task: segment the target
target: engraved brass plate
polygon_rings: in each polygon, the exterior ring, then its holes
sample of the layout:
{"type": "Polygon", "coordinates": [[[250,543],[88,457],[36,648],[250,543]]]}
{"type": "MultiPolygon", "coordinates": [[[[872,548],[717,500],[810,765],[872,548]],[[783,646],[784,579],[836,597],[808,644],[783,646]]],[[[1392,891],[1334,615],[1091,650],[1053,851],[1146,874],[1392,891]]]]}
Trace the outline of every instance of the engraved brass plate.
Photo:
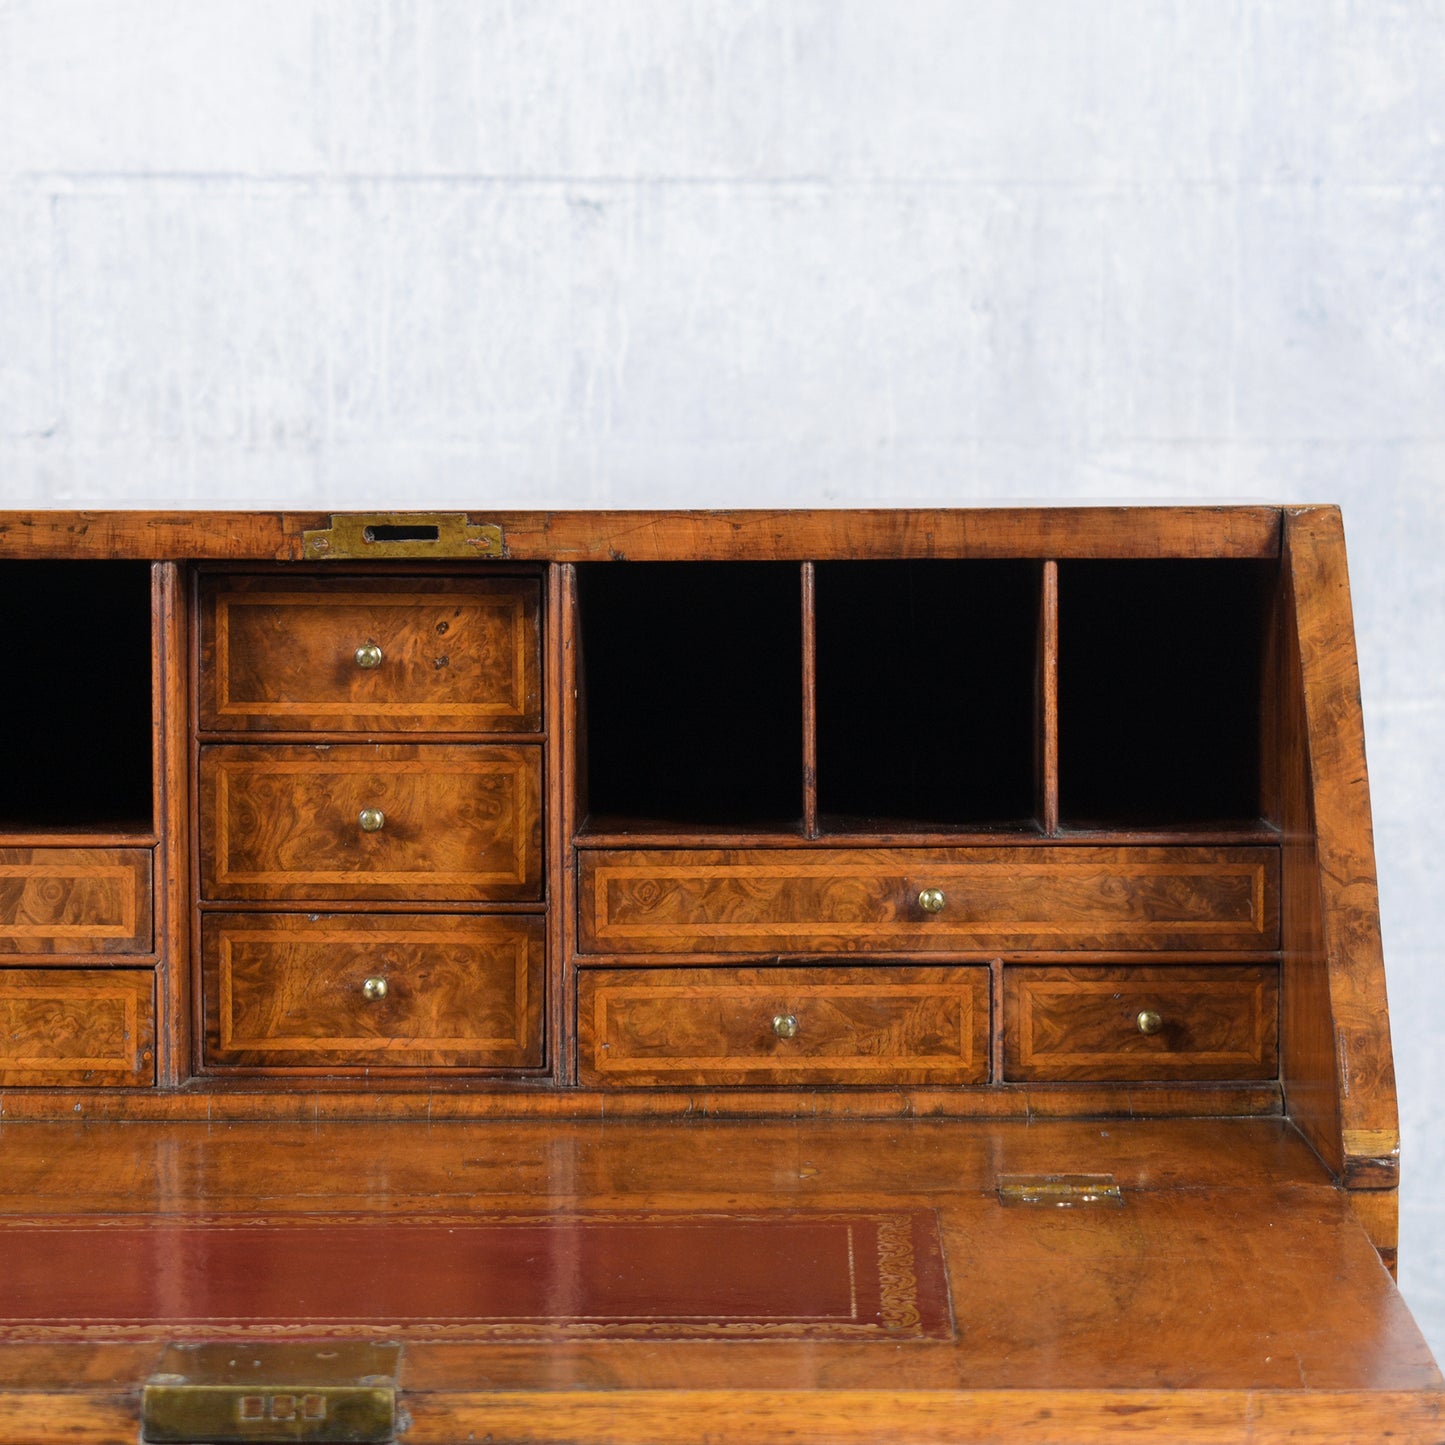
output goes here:
{"type": "Polygon", "coordinates": [[[308,560],[452,559],[470,557],[504,557],[505,545],[502,528],[495,524],[469,522],[466,513],[403,513],[333,514],[330,528],[303,532],[303,556],[308,560]]]}
{"type": "Polygon", "coordinates": [[[171,1345],[165,1350],[156,1373],[144,1385],[141,1412],[143,1441],[184,1445],[194,1442],[229,1445],[241,1442],[314,1442],[323,1445],[383,1445],[394,1438],[396,1419],[395,1379],[400,1351],[399,1345],[340,1341],[329,1343],[211,1343],[171,1345]]]}
{"type": "Polygon", "coordinates": [[[1123,1206],[1123,1195],[1113,1176],[1108,1174],[1076,1174],[1070,1175],[999,1176],[998,1191],[1001,1202],[1006,1205],[1041,1205],[1059,1207],[1098,1206],[1123,1206]]]}

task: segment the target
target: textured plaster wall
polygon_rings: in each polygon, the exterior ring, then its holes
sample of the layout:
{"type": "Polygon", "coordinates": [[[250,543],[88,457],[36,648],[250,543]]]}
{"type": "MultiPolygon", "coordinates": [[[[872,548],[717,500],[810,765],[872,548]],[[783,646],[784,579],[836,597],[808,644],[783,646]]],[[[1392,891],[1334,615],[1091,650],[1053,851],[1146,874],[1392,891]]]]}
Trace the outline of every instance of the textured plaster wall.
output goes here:
{"type": "Polygon", "coordinates": [[[1439,1350],[1445,1343],[1445,947],[1438,863],[1445,847],[1445,4],[1440,0],[871,0],[0,0],[0,503],[20,504],[785,504],[1081,497],[1340,501],[1350,538],[1405,1136],[1403,1286],[1439,1350]]]}

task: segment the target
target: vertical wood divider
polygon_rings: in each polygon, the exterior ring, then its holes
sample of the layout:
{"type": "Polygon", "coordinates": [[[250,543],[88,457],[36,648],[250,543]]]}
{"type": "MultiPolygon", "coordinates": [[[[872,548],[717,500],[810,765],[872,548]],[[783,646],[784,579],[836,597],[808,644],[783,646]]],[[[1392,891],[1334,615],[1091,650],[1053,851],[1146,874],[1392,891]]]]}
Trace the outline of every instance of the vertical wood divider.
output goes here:
{"type": "Polygon", "coordinates": [[[550,1050],[558,1083],[569,1084],[575,1081],[575,978],[572,962],[575,952],[576,874],[573,844],[577,823],[579,760],[578,641],[575,566],[556,563],[548,568],[544,698],[547,741],[548,940],[551,957],[549,975],[552,1004],[549,1012],[550,1050]]]}
{"type": "Polygon", "coordinates": [[[1003,1082],[1003,1051],[1004,1041],[1003,990],[1004,976],[1002,959],[997,957],[989,960],[990,980],[990,1057],[989,1080],[994,1085],[1003,1082]]]}
{"type": "Polygon", "coordinates": [[[153,874],[157,1009],[156,1078],[159,1085],[178,1085],[189,1076],[192,1055],[190,861],[190,716],[185,584],[181,566],[173,562],[152,563],[152,694],[157,844],[153,874]]]}
{"type": "Polygon", "coordinates": [[[1058,562],[1050,559],[1043,562],[1041,594],[1040,637],[1040,684],[1039,693],[1041,708],[1039,743],[1041,821],[1046,835],[1055,836],[1059,830],[1058,669],[1059,621],[1058,598],[1058,562]]]}
{"type": "Polygon", "coordinates": [[[819,836],[817,780],[816,657],[816,587],[815,564],[810,561],[801,565],[802,642],[803,794],[803,820],[805,837],[812,839],[819,836]]]}

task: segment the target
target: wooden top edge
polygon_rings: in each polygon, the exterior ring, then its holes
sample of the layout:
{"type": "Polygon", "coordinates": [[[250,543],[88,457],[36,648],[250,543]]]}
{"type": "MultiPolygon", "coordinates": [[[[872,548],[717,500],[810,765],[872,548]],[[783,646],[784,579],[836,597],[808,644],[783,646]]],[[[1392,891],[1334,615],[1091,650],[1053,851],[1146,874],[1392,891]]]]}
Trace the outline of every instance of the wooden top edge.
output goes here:
{"type": "MultiPolygon", "coordinates": [[[[843,558],[1275,558],[1280,552],[1283,509],[1275,505],[1061,505],[952,508],[648,511],[467,511],[468,520],[502,527],[505,558],[531,561],[801,560],[843,558]]],[[[148,560],[228,559],[272,562],[301,560],[304,532],[328,528],[333,515],[360,516],[367,512],[32,510],[0,512],[0,558],[106,558],[148,560]]],[[[438,513],[409,511],[417,519],[438,513]]]]}

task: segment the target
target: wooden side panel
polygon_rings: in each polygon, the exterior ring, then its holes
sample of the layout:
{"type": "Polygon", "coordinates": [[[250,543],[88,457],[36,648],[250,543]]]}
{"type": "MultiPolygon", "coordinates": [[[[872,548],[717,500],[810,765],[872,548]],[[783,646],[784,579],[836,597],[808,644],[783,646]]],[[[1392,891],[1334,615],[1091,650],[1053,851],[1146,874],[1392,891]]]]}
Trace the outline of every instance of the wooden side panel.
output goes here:
{"type": "Polygon", "coordinates": [[[150,849],[0,848],[0,954],[132,954],[149,952],[152,946],[152,855],[150,849]]]}
{"type": "Polygon", "coordinates": [[[1278,937],[1277,850],[1270,848],[1034,848],[594,851],[583,853],[580,866],[580,939],[585,954],[652,955],[715,952],[840,952],[881,949],[925,952],[977,948],[1269,949],[1278,937]],[[942,909],[928,911],[919,900],[926,889],[942,891],[942,909]]]}
{"type": "Polygon", "coordinates": [[[540,746],[390,745],[215,747],[202,749],[200,769],[201,884],[203,897],[215,900],[536,900],[542,897],[542,755],[540,746]],[[381,826],[368,832],[360,822],[367,810],[381,814],[381,826]]]}
{"type": "Polygon", "coordinates": [[[669,1085],[681,1084],[834,1083],[840,1084],[981,1083],[988,1079],[988,969],[975,966],[954,968],[672,969],[587,971],[579,981],[579,1077],[584,1084],[669,1085]]]}
{"type": "Polygon", "coordinates": [[[1020,966],[1004,969],[1004,1077],[1011,1081],[1243,1080],[1272,1078],[1278,1071],[1278,972],[1271,966],[1053,968],[1020,966]]]}
{"type": "Polygon", "coordinates": [[[200,726],[226,731],[457,732],[535,732],[541,724],[540,584],[536,578],[509,576],[483,579],[296,577],[265,576],[203,577],[201,589],[200,726]]]}
{"type": "Polygon", "coordinates": [[[288,1068],[539,1068],[542,1062],[544,983],[544,920],[540,915],[458,916],[255,914],[207,914],[202,926],[202,965],[206,1012],[206,1061],[209,1066],[288,1068]]]}
{"type": "Polygon", "coordinates": [[[150,969],[54,969],[0,968],[0,1086],[37,1086],[153,1085],[155,1079],[154,979],[150,969]]]}
{"type": "Polygon", "coordinates": [[[1337,508],[1305,508],[1286,511],[1280,791],[1285,838],[1283,850],[1283,1079],[1290,1116],[1333,1171],[1353,1187],[1391,1189],[1398,1179],[1399,1138],[1358,675],[1342,525],[1337,508]]]}

